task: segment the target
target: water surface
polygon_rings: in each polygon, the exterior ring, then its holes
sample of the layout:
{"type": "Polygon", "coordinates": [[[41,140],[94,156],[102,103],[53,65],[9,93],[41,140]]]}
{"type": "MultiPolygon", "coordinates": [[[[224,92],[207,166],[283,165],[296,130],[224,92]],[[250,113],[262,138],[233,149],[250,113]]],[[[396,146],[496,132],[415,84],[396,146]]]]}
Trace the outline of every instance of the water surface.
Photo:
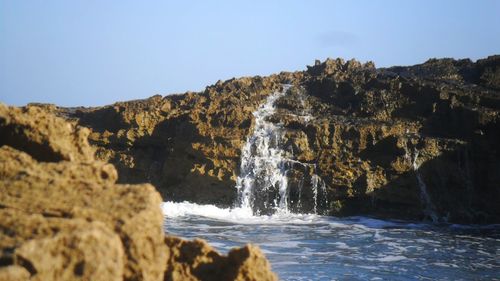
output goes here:
{"type": "Polygon", "coordinates": [[[190,239],[197,237],[208,240],[212,246],[225,253],[232,247],[239,247],[247,243],[259,245],[270,261],[273,269],[279,276],[281,280],[500,280],[500,225],[481,226],[451,225],[438,225],[380,220],[363,217],[338,218],[315,215],[280,213],[270,216],[254,216],[245,208],[223,209],[210,205],[200,205],[189,203],[177,203],[165,202],[163,207],[166,217],[165,232],[190,239]]]}

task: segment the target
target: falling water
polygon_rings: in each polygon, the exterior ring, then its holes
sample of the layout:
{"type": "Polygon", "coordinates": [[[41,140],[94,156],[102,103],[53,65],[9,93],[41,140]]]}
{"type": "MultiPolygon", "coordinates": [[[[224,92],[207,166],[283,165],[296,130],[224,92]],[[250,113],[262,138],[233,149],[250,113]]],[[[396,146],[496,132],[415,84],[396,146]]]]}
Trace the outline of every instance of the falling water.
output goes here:
{"type": "Polygon", "coordinates": [[[419,151],[415,149],[412,162],[412,166],[416,176],[419,188],[420,188],[420,196],[421,200],[425,207],[424,210],[424,214],[429,217],[431,218],[432,222],[436,223],[436,222],[440,221],[436,213],[434,204],[433,204],[429,195],[427,191],[427,187],[419,171],[420,165],[417,161],[418,161],[419,151]]]}
{"type": "Polygon", "coordinates": [[[265,208],[271,208],[288,212],[287,191],[286,162],[284,158],[284,152],[279,146],[282,135],[283,128],[279,125],[266,120],[275,113],[274,102],[285,95],[290,86],[286,85],[282,92],[276,92],[269,96],[264,104],[263,104],[253,113],[255,120],[254,131],[248,138],[242,152],[240,175],[237,180],[237,186],[239,203],[240,207],[247,208],[259,211],[265,208]],[[257,199],[258,195],[275,197],[273,201],[274,206],[267,206],[270,201],[257,199]],[[263,208],[256,208],[255,204],[264,204],[263,208]],[[255,193],[257,185],[259,188],[259,194],[255,193]],[[279,196],[273,196],[277,189],[279,196]]]}
{"type": "Polygon", "coordinates": [[[327,205],[326,186],[326,185],[324,181],[317,174],[313,174],[311,178],[311,182],[313,190],[314,197],[314,213],[317,213],[318,199],[318,194],[320,190],[322,193],[323,198],[325,198],[325,202],[327,205]]]}
{"type": "MultiPolygon", "coordinates": [[[[282,91],[273,93],[254,113],[255,123],[253,133],[249,136],[245,145],[242,150],[240,174],[237,180],[238,199],[237,206],[248,209],[256,214],[267,213],[289,213],[291,204],[289,183],[287,175],[295,165],[303,167],[305,176],[311,177],[310,182],[314,203],[313,212],[317,213],[319,190],[326,201],[326,186],[324,182],[315,172],[307,174],[307,170],[315,171],[317,165],[293,160],[293,150],[291,146],[287,151],[283,148],[285,128],[279,123],[273,123],[268,120],[276,111],[274,104],[278,99],[286,95],[291,86],[285,85],[282,91]]],[[[302,193],[304,178],[299,181],[299,190],[297,206],[301,208],[302,193]]],[[[311,113],[303,111],[300,117],[308,121],[312,119],[311,113]]],[[[301,102],[304,110],[304,102],[301,97],[301,102]]]]}

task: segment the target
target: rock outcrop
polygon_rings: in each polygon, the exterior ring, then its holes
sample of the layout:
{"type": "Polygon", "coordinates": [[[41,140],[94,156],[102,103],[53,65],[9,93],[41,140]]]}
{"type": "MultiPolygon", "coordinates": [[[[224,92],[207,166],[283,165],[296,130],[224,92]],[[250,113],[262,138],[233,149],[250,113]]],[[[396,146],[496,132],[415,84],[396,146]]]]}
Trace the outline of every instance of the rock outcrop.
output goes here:
{"type": "Polygon", "coordinates": [[[162,200],[152,185],[116,185],[117,173],[113,166],[104,162],[94,160],[93,152],[87,141],[88,130],[69,123],[35,106],[19,109],[0,105],[0,187],[0,247],[2,251],[2,266],[24,267],[33,280],[68,280],[72,279],[93,280],[159,280],[163,276],[166,253],[162,228],[163,216],[158,207],[162,200]]]}
{"type": "Polygon", "coordinates": [[[121,183],[150,182],[168,199],[232,206],[236,198],[235,182],[239,172],[241,149],[253,126],[252,112],[272,93],[281,89],[283,84],[294,84],[287,95],[276,102],[277,112],[272,120],[285,126],[284,147],[288,156],[306,165],[298,164],[289,171],[290,200],[301,204],[291,204],[299,212],[310,212],[313,208],[311,174],[318,174],[326,190],[326,197],[314,203],[320,213],[335,215],[374,215],[394,218],[447,220],[451,222],[500,222],[500,157],[499,153],[500,133],[499,113],[500,109],[500,57],[495,56],[475,62],[469,60],[433,59],[417,66],[376,69],[373,63],[362,64],[354,60],[346,62],[340,59],[318,62],[304,71],[260,77],[233,79],[207,87],[203,92],[161,97],[157,96],[144,100],[117,103],[110,106],[95,108],[57,109],[60,114],[92,129],[90,140],[97,149],[99,158],[111,162],[117,167],[121,183]]]}
{"type": "MultiPolygon", "coordinates": [[[[170,275],[180,266],[197,266],[190,261],[178,260],[175,253],[178,247],[167,242],[176,238],[165,238],[162,227],[164,218],[160,208],[162,198],[151,184],[116,184],[117,172],[113,165],[94,159],[94,151],[87,142],[88,129],[78,126],[52,114],[56,109],[52,107],[29,106],[22,109],[0,105],[0,280],[163,280],[166,272],[170,275]]],[[[238,276],[245,276],[242,280],[257,280],[251,278],[253,271],[273,276],[264,257],[252,247],[248,257],[224,261],[218,260],[218,266],[230,274],[238,272],[238,276]],[[239,272],[249,270],[249,278],[239,272]]],[[[191,242],[175,240],[187,246],[182,251],[183,255],[190,255],[189,245],[199,245],[199,241],[191,242]]],[[[201,276],[198,280],[207,280],[208,276],[201,276]]],[[[194,249],[191,255],[200,255],[194,249]]]]}
{"type": "Polygon", "coordinates": [[[273,91],[281,88],[280,80],[275,78],[244,78],[223,82],[219,82],[202,93],[187,93],[183,95],[175,95],[164,98],[157,96],[144,100],[117,103],[111,106],[92,109],[62,109],[64,116],[78,119],[79,124],[92,128],[89,140],[97,147],[97,157],[114,164],[120,173],[119,182],[126,183],[134,183],[149,182],[156,186],[165,199],[176,200],[188,199],[201,203],[214,203],[227,206],[233,204],[235,198],[234,185],[239,168],[240,149],[243,145],[252,125],[252,113],[265,97],[273,91]]]}
{"type": "Polygon", "coordinates": [[[277,276],[271,272],[269,264],[262,253],[257,247],[250,245],[231,250],[227,256],[223,256],[218,253],[203,240],[185,241],[175,237],[166,237],[165,241],[169,249],[168,253],[167,268],[165,275],[165,281],[197,280],[216,281],[242,280],[271,281],[278,280],[277,276]]]}
{"type": "Polygon", "coordinates": [[[47,111],[55,111],[55,106],[29,106],[24,109],[14,108],[8,108],[3,105],[0,109],[1,122],[0,133],[0,146],[6,145],[29,154],[36,160],[44,162],[74,161],[83,162],[94,161],[94,151],[88,143],[87,138],[90,131],[84,128],[76,128],[71,124],[60,118],[54,118],[51,114],[47,114],[47,111]]]}
{"type": "Polygon", "coordinates": [[[500,57],[492,57],[473,63],[469,60],[430,60],[424,64],[405,68],[374,69],[370,66],[362,66],[354,61],[329,60],[308,69],[309,77],[302,83],[309,96],[316,119],[303,127],[312,150],[315,154],[307,160],[317,161],[320,174],[329,187],[330,210],[336,209],[343,213],[353,214],[358,212],[376,214],[383,216],[419,218],[425,217],[456,222],[500,222],[500,209],[497,203],[500,198],[498,171],[500,171],[499,155],[500,131],[500,94],[495,86],[500,67],[500,57]]]}

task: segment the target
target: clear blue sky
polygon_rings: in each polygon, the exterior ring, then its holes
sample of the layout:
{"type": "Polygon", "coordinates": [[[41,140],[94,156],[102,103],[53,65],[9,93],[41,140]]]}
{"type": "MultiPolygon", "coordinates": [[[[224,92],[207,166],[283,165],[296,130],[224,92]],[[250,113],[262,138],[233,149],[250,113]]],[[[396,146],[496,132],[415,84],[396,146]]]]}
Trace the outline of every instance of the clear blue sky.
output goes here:
{"type": "Polygon", "coordinates": [[[220,79],[252,75],[266,75],[284,70],[301,70],[316,60],[331,57],[356,58],[362,61],[373,60],[377,66],[403,65],[420,63],[431,57],[478,58],[500,53],[500,1],[493,0],[463,1],[459,0],[329,1],[308,0],[198,1],[50,0],[0,0],[0,101],[12,105],[23,105],[29,102],[47,102],[65,106],[110,104],[116,101],[143,98],[158,94],[198,91],[220,79]]]}

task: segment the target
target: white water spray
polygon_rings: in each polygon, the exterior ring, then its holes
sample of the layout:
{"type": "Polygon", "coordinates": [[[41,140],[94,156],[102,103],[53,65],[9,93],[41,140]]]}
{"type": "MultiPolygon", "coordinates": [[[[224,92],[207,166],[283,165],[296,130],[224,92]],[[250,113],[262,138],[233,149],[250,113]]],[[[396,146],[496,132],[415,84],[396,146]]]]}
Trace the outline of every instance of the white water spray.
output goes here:
{"type": "MultiPolygon", "coordinates": [[[[419,171],[420,165],[418,162],[419,151],[415,148],[413,156],[409,159],[412,159],[412,167],[415,173],[418,184],[420,191],[420,199],[424,206],[424,214],[430,218],[435,223],[439,221],[439,218],[435,211],[435,207],[428,193],[426,184],[421,175],[419,171]]],[[[409,157],[408,152],[407,153],[407,157],[409,157]]]]}
{"type": "Polygon", "coordinates": [[[320,190],[321,191],[322,195],[325,199],[325,203],[327,204],[326,184],[317,174],[313,174],[311,178],[311,182],[313,190],[314,197],[314,213],[317,213],[318,200],[318,196],[320,190]]]}
{"type": "MultiPolygon", "coordinates": [[[[253,114],[255,119],[254,129],[242,150],[240,174],[237,180],[238,202],[239,207],[251,210],[258,215],[262,212],[271,213],[290,213],[290,189],[287,175],[296,164],[315,172],[316,165],[302,162],[293,159],[293,149],[291,145],[286,152],[284,146],[284,135],[286,131],[281,124],[272,122],[268,120],[276,111],[274,104],[278,99],[286,95],[291,86],[285,84],[283,91],[272,94],[267,99],[253,114]]],[[[317,213],[319,190],[326,201],[326,186],[323,180],[315,173],[308,173],[304,172],[304,176],[311,176],[310,182],[312,190],[314,203],[313,212],[317,213]]],[[[312,117],[309,111],[305,111],[305,102],[301,96],[302,112],[298,117],[306,121],[310,121],[312,117]]],[[[302,191],[304,181],[302,177],[299,182],[297,208],[301,209],[302,191]]]]}
{"type": "MultiPolygon", "coordinates": [[[[266,120],[275,113],[274,102],[285,95],[290,86],[285,86],[282,92],[276,92],[268,97],[265,103],[258,108],[253,114],[255,119],[254,131],[248,138],[246,143],[242,150],[241,165],[240,169],[241,173],[237,180],[237,186],[239,203],[242,208],[254,209],[256,199],[255,188],[258,184],[261,193],[267,193],[275,191],[277,189],[279,193],[279,201],[274,207],[288,213],[287,192],[287,181],[285,165],[284,151],[280,148],[279,143],[282,137],[282,127],[266,120]]],[[[265,205],[269,202],[261,202],[265,205]]]]}

